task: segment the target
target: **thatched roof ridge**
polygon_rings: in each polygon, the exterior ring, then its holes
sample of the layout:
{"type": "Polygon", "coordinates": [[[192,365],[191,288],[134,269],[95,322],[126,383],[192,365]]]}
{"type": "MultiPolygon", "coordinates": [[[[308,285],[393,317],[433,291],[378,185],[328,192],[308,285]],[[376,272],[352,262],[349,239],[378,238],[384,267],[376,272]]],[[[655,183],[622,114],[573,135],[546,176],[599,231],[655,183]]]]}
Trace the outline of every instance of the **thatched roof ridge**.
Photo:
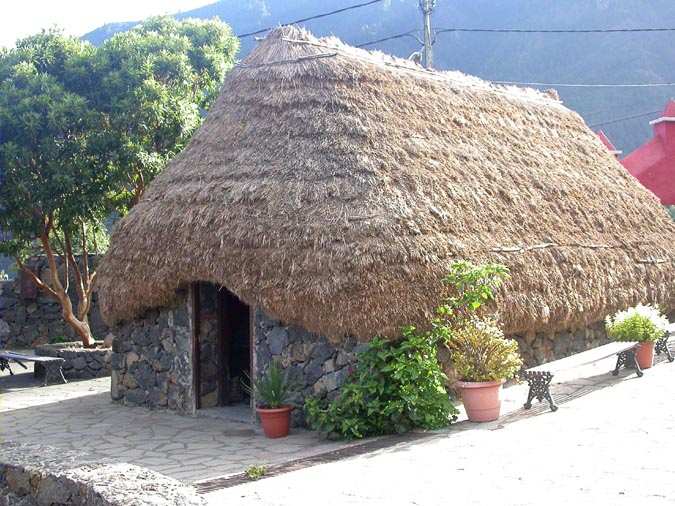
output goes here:
{"type": "Polygon", "coordinates": [[[563,328],[600,319],[608,313],[643,300],[675,307],[675,227],[655,198],[624,170],[578,115],[545,94],[531,90],[497,87],[459,73],[428,72],[413,63],[349,47],[334,39],[317,39],[298,28],[286,27],[272,32],[227,78],[220,97],[186,149],[156,178],[139,204],[118,224],[100,272],[101,307],[109,323],[135,317],[145,309],[169,303],[176,289],[196,280],[223,284],[245,301],[284,321],[330,336],[355,335],[364,340],[376,334],[394,336],[401,325],[423,323],[442,295],[441,279],[452,260],[497,261],[510,266],[513,276],[499,295],[498,304],[507,333],[563,328]]]}

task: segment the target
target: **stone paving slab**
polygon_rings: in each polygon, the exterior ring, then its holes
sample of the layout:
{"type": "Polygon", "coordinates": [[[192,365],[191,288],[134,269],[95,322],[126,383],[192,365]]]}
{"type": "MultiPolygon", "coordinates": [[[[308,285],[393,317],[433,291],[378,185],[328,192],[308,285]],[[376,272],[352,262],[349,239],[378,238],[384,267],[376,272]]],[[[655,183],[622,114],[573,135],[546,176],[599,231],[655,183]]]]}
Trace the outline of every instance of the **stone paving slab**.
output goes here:
{"type": "Polygon", "coordinates": [[[165,411],[153,411],[140,407],[126,407],[111,403],[109,394],[110,378],[69,382],[68,384],[39,387],[32,377],[32,370],[22,370],[13,377],[0,375],[0,442],[39,443],[70,451],[80,451],[90,459],[112,462],[125,462],[142,466],[186,482],[191,482],[241,472],[251,465],[280,463],[296,458],[308,457],[347,446],[343,443],[322,440],[313,432],[295,429],[288,438],[273,440],[265,438],[258,427],[249,423],[232,421],[216,416],[188,417],[165,411]]]}

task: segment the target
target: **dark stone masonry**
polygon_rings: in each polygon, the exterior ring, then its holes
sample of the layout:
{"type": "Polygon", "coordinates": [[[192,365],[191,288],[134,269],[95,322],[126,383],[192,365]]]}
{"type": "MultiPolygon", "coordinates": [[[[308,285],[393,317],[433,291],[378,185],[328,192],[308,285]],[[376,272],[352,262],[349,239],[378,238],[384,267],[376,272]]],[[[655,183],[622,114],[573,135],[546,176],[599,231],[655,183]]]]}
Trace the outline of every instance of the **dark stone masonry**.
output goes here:
{"type": "MultiPolygon", "coordinates": [[[[27,348],[57,341],[77,341],[76,335],[63,320],[59,303],[36,288],[32,283],[19,273],[13,280],[0,281],[0,348],[27,348]]],[[[102,339],[108,334],[108,328],[103,321],[99,312],[97,296],[94,294],[89,317],[90,327],[95,338],[102,339]]],[[[38,256],[30,259],[27,263],[29,268],[44,278],[48,278],[48,267],[46,257],[38,256]]],[[[71,299],[76,302],[73,285],[71,283],[71,299]]],[[[94,256],[90,261],[94,263],[94,256]]]]}
{"type": "Polygon", "coordinates": [[[518,342],[521,355],[527,367],[531,367],[582,352],[608,343],[610,340],[607,336],[603,321],[576,329],[553,332],[530,333],[522,336],[510,336],[518,342]]]}
{"type": "MultiPolygon", "coordinates": [[[[303,406],[305,398],[312,396],[335,398],[339,388],[345,382],[351,367],[355,364],[358,351],[361,349],[352,338],[337,345],[332,344],[324,337],[315,335],[295,326],[287,326],[266,316],[262,311],[258,310],[255,313],[255,359],[258,376],[262,375],[272,361],[277,361],[285,370],[295,392],[291,400],[292,404],[299,407],[303,406]]],[[[304,426],[304,415],[302,409],[295,409],[292,413],[294,426],[304,426]]]]}
{"type": "Polygon", "coordinates": [[[150,311],[142,318],[120,325],[114,329],[113,352],[111,362],[112,367],[111,390],[112,399],[127,405],[143,405],[156,408],[167,408],[183,413],[193,413],[194,409],[192,379],[190,317],[184,297],[174,308],[150,311]]]}
{"type": "Polygon", "coordinates": [[[80,343],[76,342],[57,344],[46,344],[35,347],[35,354],[41,356],[59,357],[64,359],[63,372],[66,379],[87,379],[110,376],[111,374],[111,367],[112,349],[103,347],[103,343],[99,341],[96,348],[83,348],[80,343]]]}
{"type": "MultiPolygon", "coordinates": [[[[147,312],[143,317],[119,326],[111,331],[114,336],[112,359],[112,400],[128,405],[141,405],[153,408],[166,408],[186,414],[196,414],[194,394],[192,362],[192,303],[186,291],[178,294],[176,305],[172,308],[147,312]]],[[[252,376],[261,377],[273,361],[278,362],[285,371],[292,387],[291,403],[298,408],[302,407],[307,397],[312,396],[334,399],[356,363],[359,354],[366,346],[353,339],[347,339],[335,344],[323,337],[271,318],[259,309],[253,309],[250,322],[252,352],[251,357],[252,376]]],[[[522,336],[510,336],[518,341],[525,364],[529,367],[571,355],[609,342],[602,321],[585,327],[567,331],[534,333],[522,336]]],[[[222,374],[217,358],[217,331],[218,325],[217,306],[207,300],[217,292],[202,288],[200,298],[200,383],[202,409],[218,405],[218,374],[222,374]]],[[[293,411],[293,426],[303,426],[305,422],[302,408],[293,411]]],[[[441,351],[439,357],[449,373],[447,353],[441,351]]],[[[240,378],[236,377],[233,383],[240,384],[240,378]]]]}

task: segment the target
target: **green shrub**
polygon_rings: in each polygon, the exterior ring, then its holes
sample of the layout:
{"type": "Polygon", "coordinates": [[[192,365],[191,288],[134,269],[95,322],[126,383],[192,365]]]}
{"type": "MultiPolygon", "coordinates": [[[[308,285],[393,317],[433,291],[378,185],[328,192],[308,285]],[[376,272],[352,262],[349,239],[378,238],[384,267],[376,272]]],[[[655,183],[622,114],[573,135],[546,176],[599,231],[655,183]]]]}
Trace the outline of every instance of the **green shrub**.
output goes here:
{"type": "Polygon", "coordinates": [[[335,436],[349,439],[393,433],[401,433],[415,428],[434,429],[444,427],[456,419],[457,412],[444,387],[446,378],[437,359],[437,341],[428,333],[417,333],[414,327],[403,328],[403,339],[397,342],[388,342],[379,338],[373,339],[359,356],[356,368],[341,389],[339,396],[332,403],[311,398],[304,403],[309,425],[316,430],[335,436]]]}
{"type": "Polygon", "coordinates": [[[442,281],[453,289],[453,295],[445,299],[443,304],[436,309],[440,318],[455,320],[470,318],[474,315],[487,303],[494,299],[494,292],[509,276],[508,267],[496,263],[475,265],[467,261],[455,261],[450,267],[450,271],[442,281]]]}
{"type": "Polygon", "coordinates": [[[493,320],[481,320],[475,319],[464,322],[460,327],[453,329],[447,343],[451,356],[452,362],[458,377],[461,381],[482,382],[509,379],[516,375],[523,363],[518,350],[518,343],[514,340],[505,338],[502,332],[493,320]]]}
{"type": "Polygon", "coordinates": [[[607,317],[605,323],[606,329],[608,336],[616,341],[640,342],[651,341],[656,341],[664,335],[669,325],[668,319],[663,315],[658,307],[649,305],[638,305],[623,311],[619,311],[615,315],[607,317]]]}
{"type": "Polygon", "coordinates": [[[249,381],[251,385],[244,385],[244,388],[249,392],[251,396],[256,398],[259,406],[263,408],[274,409],[287,405],[290,397],[290,393],[291,388],[284,374],[279,366],[276,362],[272,362],[265,374],[261,377],[254,381],[249,381]]]}

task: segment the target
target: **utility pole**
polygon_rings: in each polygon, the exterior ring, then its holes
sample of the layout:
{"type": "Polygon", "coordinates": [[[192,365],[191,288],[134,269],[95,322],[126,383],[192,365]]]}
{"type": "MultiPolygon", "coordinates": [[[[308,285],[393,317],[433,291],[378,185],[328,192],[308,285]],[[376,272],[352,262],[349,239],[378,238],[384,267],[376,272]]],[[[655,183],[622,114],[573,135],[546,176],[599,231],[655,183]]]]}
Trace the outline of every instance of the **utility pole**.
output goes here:
{"type": "Polygon", "coordinates": [[[419,6],[423,14],[424,32],[423,64],[425,68],[430,69],[433,65],[432,31],[431,28],[431,14],[436,4],[436,0],[419,0],[419,6]]]}

